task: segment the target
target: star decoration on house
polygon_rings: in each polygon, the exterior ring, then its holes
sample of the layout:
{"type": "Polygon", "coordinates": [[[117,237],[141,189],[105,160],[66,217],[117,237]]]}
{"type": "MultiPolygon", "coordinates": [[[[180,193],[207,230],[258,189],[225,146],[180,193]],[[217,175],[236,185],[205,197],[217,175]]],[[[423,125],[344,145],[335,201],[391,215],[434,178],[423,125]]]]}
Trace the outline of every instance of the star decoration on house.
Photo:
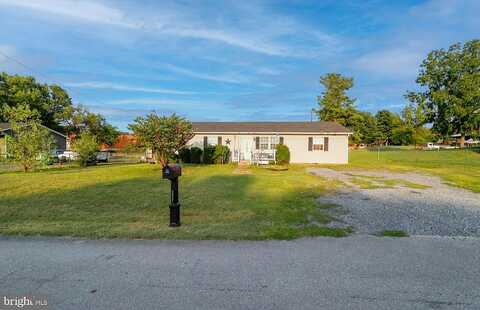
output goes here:
{"type": "Polygon", "coordinates": [[[227,145],[229,145],[231,141],[231,140],[227,138],[225,142],[226,142],[227,145]]]}

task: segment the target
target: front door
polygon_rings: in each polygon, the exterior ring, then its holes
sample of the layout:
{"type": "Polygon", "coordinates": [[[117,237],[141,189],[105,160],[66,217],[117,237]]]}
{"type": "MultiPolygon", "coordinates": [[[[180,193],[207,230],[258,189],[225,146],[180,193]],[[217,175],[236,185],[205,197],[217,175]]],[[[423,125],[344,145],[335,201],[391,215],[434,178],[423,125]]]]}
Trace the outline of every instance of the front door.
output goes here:
{"type": "Polygon", "coordinates": [[[240,136],[239,139],[240,159],[241,160],[246,160],[250,161],[252,156],[253,146],[253,141],[254,143],[253,137],[249,136],[240,136]]]}

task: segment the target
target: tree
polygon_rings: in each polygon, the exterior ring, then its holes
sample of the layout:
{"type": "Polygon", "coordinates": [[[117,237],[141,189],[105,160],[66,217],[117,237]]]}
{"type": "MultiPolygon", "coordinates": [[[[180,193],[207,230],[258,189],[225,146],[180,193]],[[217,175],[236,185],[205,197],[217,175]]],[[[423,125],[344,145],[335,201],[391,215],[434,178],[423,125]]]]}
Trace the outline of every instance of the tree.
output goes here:
{"type": "Polygon", "coordinates": [[[282,144],[277,144],[276,149],[276,162],[281,165],[284,165],[289,164],[290,160],[290,153],[289,149],[286,145],[282,144]]]}
{"type": "Polygon", "coordinates": [[[156,155],[158,162],[164,166],[168,163],[169,158],[174,157],[177,152],[194,136],[191,123],[185,119],[174,114],[168,117],[166,116],[159,116],[155,113],[152,113],[145,117],[137,117],[134,122],[128,126],[138,138],[138,142],[145,147],[151,149],[156,155]]]}
{"type": "Polygon", "coordinates": [[[374,144],[378,143],[381,139],[382,135],[379,131],[377,124],[376,119],[371,113],[367,112],[358,112],[362,117],[362,121],[359,128],[357,129],[359,133],[360,137],[360,142],[367,144],[374,144]]]}
{"type": "Polygon", "coordinates": [[[7,109],[22,106],[27,106],[32,111],[37,111],[40,123],[52,129],[63,131],[62,126],[69,117],[69,112],[72,106],[72,101],[67,92],[57,85],[50,85],[38,83],[33,77],[27,77],[16,75],[12,75],[2,72],[0,75],[0,101],[2,104],[0,107],[0,122],[7,121],[7,109]]]}
{"type": "Polygon", "coordinates": [[[353,78],[348,78],[336,73],[328,73],[320,78],[320,83],[326,88],[318,98],[318,103],[319,107],[316,112],[320,120],[327,121],[334,121],[346,126],[349,120],[356,112],[354,105],[355,99],[350,99],[346,93],[353,85],[353,78]]]}
{"type": "Polygon", "coordinates": [[[99,145],[96,136],[88,132],[83,132],[73,143],[73,150],[78,153],[80,165],[84,167],[90,163],[95,162],[96,158],[96,154],[99,150],[99,145]]]}
{"type": "Polygon", "coordinates": [[[342,125],[352,130],[353,134],[349,138],[350,142],[356,144],[360,143],[364,143],[366,132],[365,121],[366,113],[357,111],[352,109],[352,113],[349,113],[342,125]]]}
{"type": "Polygon", "coordinates": [[[12,130],[12,135],[8,137],[7,144],[8,142],[8,154],[14,161],[20,163],[24,172],[27,172],[35,167],[41,160],[43,154],[49,154],[53,144],[53,140],[48,129],[41,125],[38,112],[30,110],[28,106],[24,105],[20,105],[15,107],[7,107],[4,111],[8,121],[10,122],[12,130]]]}
{"type": "Polygon", "coordinates": [[[0,76],[0,122],[7,122],[7,117],[6,112],[8,108],[15,108],[21,106],[28,106],[31,111],[37,111],[39,120],[42,125],[55,130],[66,133],[72,133],[79,135],[86,130],[97,136],[98,142],[109,145],[114,143],[119,134],[116,128],[106,122],[105,118],[101,115],[90,112],[84,107],[80,105],[77,107],[72,104],[72,99],[64,89],[57,85],[51,85],[39,83],[32,77],[26,76],[12,75],[2,72],[0,76]]]}
{"type": "Polygon", "coordinates": [[[85,132],[88,132],[95,136],[99,144],[103,144],[110,145],[114,144],[119,135],[118,130],[114,127],[106,122],[105,118],[101,115],[90,112],[86,107],[80,105],[77,107],[72,107],[70,114],[70,118],[66,121],[66,127],[67,131],[74,134],[79,135],[85,132]]]}
{"type": "Polygon", "coordinates": [[[400,116],[397,114],[387,110],[380,110],[375,115],[379,137],[385,144],[391,144],[394,130],[400,127],[402,122],[400,116]]]}
{"type": "Polygon", "coordinates": [[[426,89],[420,92],[408,92],[406,97],[423,106],[427,121],[432,123],[432,129],[445,137],[455,134],[461,134],[460,145],[464,147],[465,135],[471,134],[480,127],[480,40],[472,40],[464,44],[458,43],[450,46],[448,50],[442,49],[432,51],[420,66],[420,73],[415,82],[426,89]]]}
{"type": "Polygon", "coordinates": [[[325,121],[333,121],[353,130],[353,134],[350,138],[351,143],[360,143],[362,139],[360,131],[363,121],[363,115],[357,111],[354,104],[356,100],[351,98],[346,94],[349,89],[353,87],[353,78],[344,77],[340,74],[334,73],[328,73],[320,78],[320,83],[326,88],[318,98],[319,109],[315,110],[320,120],[325,121]]]}
{"type": "Polygon", "coordinates": [[[400,126],[393,129],[392,134],[392,142],[395,144],[414,144],[414,145],[426,143],[431,137],[429,129],[424,127],[426,120],[425,116],[423,112],[423,108],[422,104],[416,104],[413,102],[411,102],[405,106],[401,113],[402,117],[400,126]]]}

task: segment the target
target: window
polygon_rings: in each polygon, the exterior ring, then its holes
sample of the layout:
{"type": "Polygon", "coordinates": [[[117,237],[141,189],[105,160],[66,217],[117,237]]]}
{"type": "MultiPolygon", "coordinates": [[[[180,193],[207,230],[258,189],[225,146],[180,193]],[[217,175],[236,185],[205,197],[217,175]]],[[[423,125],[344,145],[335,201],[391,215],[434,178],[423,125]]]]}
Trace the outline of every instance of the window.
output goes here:
{"type": "Polygon", "coordinates": [[[308,137],[308,151],[328,151],[328,137],[308,137]]]}
{"type": "Polygon", "coordinates": [[[323,138],[319,137],[313,137],[313,150],[316,151],[322,151],[323,149],[323,138]]]}
{"type": "Polygon", "coordinates": [[[278,143],[278,137],[276,136],[271,136],[270,139],[270,149],[276,149],[276,147],[278,143]]]}
{"type": "Polygon", "coordinates": [[[269,137],[260,137],[260,148],[261,150],[265,150],[269,148],[269,137]]]}
{"type": "Polygon", "coordinates": [[[208,145],[216,146],[218,143],[218,137],[216,136],[209,136],[208,135],[207,140],[208,145]]]}

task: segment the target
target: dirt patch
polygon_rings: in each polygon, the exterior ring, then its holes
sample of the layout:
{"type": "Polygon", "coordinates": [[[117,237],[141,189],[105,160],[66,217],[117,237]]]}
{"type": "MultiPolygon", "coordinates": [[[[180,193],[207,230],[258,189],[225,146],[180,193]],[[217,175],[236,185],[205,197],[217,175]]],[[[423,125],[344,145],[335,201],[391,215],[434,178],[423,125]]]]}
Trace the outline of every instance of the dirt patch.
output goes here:
{"type": "Polygon", "coordinates": [[[250,175],[253,173],[247,168],[243,167],[239,167],[235,169],[234,169],[232,173],[238,175],[250,175]]]}
{"type": "Polygon", "coordinates": [[[344,171],[322,168],[309,168],[307,172],[322,177],[340,182],[344,184],[333,194],[319,198],[318,201],[323,204],[333,204],[339,206],[330,210],[339,221],[330,224],[337,226],[351,226],[357,234],[376,234],[381,231],[390,230],[404,231],[410,235],[472,236],[480,236],[480,194],[454,187],[444,183],[441,178],[414,173],[396,173],[388,171],[374,171],[362,170],[344,171]]]}

